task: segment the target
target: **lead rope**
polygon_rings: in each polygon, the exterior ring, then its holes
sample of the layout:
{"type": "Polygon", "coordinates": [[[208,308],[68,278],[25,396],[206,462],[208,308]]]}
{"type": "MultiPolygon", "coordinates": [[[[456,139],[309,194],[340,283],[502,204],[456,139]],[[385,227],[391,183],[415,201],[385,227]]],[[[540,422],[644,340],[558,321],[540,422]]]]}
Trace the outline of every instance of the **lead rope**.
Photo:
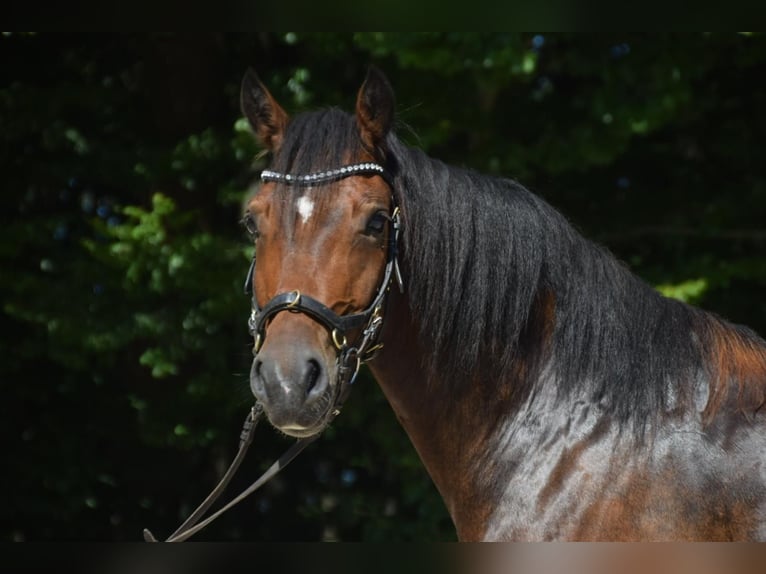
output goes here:
{"type": "MultiPolygon", "coordinates": [[[[254,492],[274,476],[300,453],[304,449],[320,435],[317,435],[299,440],[278,459],[270,468],[237,497],[202,522],[197,523],[225,490],[241,463],[253,439],[254,430],[263,412],[261,405],[256,403],[246,417],[240,437],[240,443],[238,452],[228,469],[216,487],[187,519],[164,542],[182,542],[209,524],[226,511],[254,492]]],[[[159,542],[150,530],[145,528],[143,534],[145,542],[159,542]]]]}

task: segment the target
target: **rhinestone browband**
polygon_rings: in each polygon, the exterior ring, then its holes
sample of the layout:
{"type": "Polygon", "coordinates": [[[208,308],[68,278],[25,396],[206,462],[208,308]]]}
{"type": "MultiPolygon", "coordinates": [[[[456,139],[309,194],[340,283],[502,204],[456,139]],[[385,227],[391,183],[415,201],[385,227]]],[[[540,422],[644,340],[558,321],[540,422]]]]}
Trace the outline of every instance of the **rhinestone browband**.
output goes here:
{"type": "Polygon", "coordinates": [[[341,179],[352,175],[373,174],[377,174],[385,176],[385,170],[381,165],[374,163],[360,163],[350,165],[335,169],[303,175],[286,174],[269,170],[263,170],[260,177],[262,181],[269,181],[299,185],[311,185],[341,179]]]}

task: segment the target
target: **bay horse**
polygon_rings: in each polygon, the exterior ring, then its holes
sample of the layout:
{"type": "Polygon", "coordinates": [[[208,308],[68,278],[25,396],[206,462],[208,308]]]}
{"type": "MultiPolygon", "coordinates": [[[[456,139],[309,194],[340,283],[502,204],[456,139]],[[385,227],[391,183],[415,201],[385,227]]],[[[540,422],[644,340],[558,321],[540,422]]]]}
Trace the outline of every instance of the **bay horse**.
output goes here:
{"type": "Polygon", "coordinates": [[[255,342],[249,385],[273,426],[289,436],[316,436],[333,420],[362,361],[368,365],[444,500],[460,540],[766,540],[766,343],[751,330],[660,294],[628,270],[605,249],[582,237],[559,212],[515,181],[447,165],[401,142],[394,133],[395,100],[390,84],[380,71],[372,67],[358,92],[353,114],[330,108],[289,117],[252,70],[243,77],[241,109],[272,162],[246,205],[244,224],[254,237],[256,255],[248,277],[253,308],[249,323],[255,342]]]}

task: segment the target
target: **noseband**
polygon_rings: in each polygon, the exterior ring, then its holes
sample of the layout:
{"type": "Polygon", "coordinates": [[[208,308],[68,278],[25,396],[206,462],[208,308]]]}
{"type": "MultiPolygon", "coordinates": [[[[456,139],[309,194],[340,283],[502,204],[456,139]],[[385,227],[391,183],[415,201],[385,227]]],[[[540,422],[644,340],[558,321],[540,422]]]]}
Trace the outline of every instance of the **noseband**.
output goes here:
{"type": "MultiPolygon", "coordinates": [[[[308,187],[361,175],[380,175],[392,189],[392,211],[389,220],[386,267],[383,278],[371,303],[361,312],[340,316],[317,300],[296,290],[277,294],[260,309],[253,288],[254,256],[244,286],[246,294],[251,294],[251,312],[248,322],[249,331],[255,339],[254,354],[258,353],[265,337],[269,320],[282,311],[305,313],[325,326],[330,332],[332,340],[338,351],[338,378],[332,412],[333,417],[338,415],[362,364],[371,358],[382,346],[377,340],[383,321],[383,306],[393,278],[403,292],[403,283],[397,259],[400,227],[400,216],[393,189],[393,180],[383,167],[374,163],[358,163],[327,171],[304,175],[285,174],[266,170],[261,173],[261,181],[308,187]],[[362,328],[359,340],[353,346],[348,343],[347,333],[362,328]]],[[[172,542],[185,540],[255,491],[273,477],[319,435],[300,439],[277,460],[267,471],[238,496],[200,523],[203,516],[224,491],[240,464],[252,440],[255,426],[263,412],[262,406],[256,403],[245,420],[236,457],[216,487],[200,505],[166,541],[172,542]]],[[[148,529],[144,529],[144,539],[148,542],[157,542],[156,538],[148,529]]]]}
{"type": "MultiPolygon", "coordinates": [[[[376,341],[383,321],[382,308],[392,280],[396,279],[399,289],[403,292],[403,284],[398,262],[398,241],[400,229],[400,216],[395,196],[392,192],[392,212],[388,219],[389,223],[385,272],[377,291],[370,304],[361,312],[341,316],[319,301],[297,290],[277,294],[260,309],[253,288],[253,276],[256,261],[254,256],[244,285],[245,293],[251,295],[251,312],[248,322],[249,330],[255,341],[253,349],[254,355],[258,353],[264,341],[269,320],[282,311],[306,314],[326,327],[338,352],[339,377],[335,403],[333,411],[337,414],[362,364],[371,358],[383,346],[376,341]],[[360,338],[353,346],[348,343],[348,332],[362,329],[360,338]]],[[[264,170],[261,175],[261,180],[295,186],[310,187],[340,180],[351,176],[380,175],[393,190],[393,180],[381,165],[374,163],[360,163],[326,171],[303,175],[287,174],[264,170]]]]}

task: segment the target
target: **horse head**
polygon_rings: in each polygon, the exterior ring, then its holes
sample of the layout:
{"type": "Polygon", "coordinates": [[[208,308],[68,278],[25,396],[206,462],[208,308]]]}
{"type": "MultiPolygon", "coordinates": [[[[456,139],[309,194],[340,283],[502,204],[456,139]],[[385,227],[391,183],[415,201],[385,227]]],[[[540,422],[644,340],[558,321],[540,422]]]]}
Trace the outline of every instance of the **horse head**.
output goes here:
{"type": "Polygon", "coordinates": [[[395,267],[398,218],[392,187],[386,169],[385,139],[393,123],[394,97],[389,84],[382,74],[372,68],[359,91],[353,116],[333,108],[289,117],[251,70],[242,81],[241,108],[261,144],[270,152],[271,166],[262,172],[260,187],[247,203],[244,221],[255,242],[255,260],[247,280],[252,287],[253,310],[250,323],[255,342],[249,385],[273,425],[286,434],[301,438],[321,433],[337,413],[348,383],[373,346],[382,317],[385,295],[395,267]]]}

